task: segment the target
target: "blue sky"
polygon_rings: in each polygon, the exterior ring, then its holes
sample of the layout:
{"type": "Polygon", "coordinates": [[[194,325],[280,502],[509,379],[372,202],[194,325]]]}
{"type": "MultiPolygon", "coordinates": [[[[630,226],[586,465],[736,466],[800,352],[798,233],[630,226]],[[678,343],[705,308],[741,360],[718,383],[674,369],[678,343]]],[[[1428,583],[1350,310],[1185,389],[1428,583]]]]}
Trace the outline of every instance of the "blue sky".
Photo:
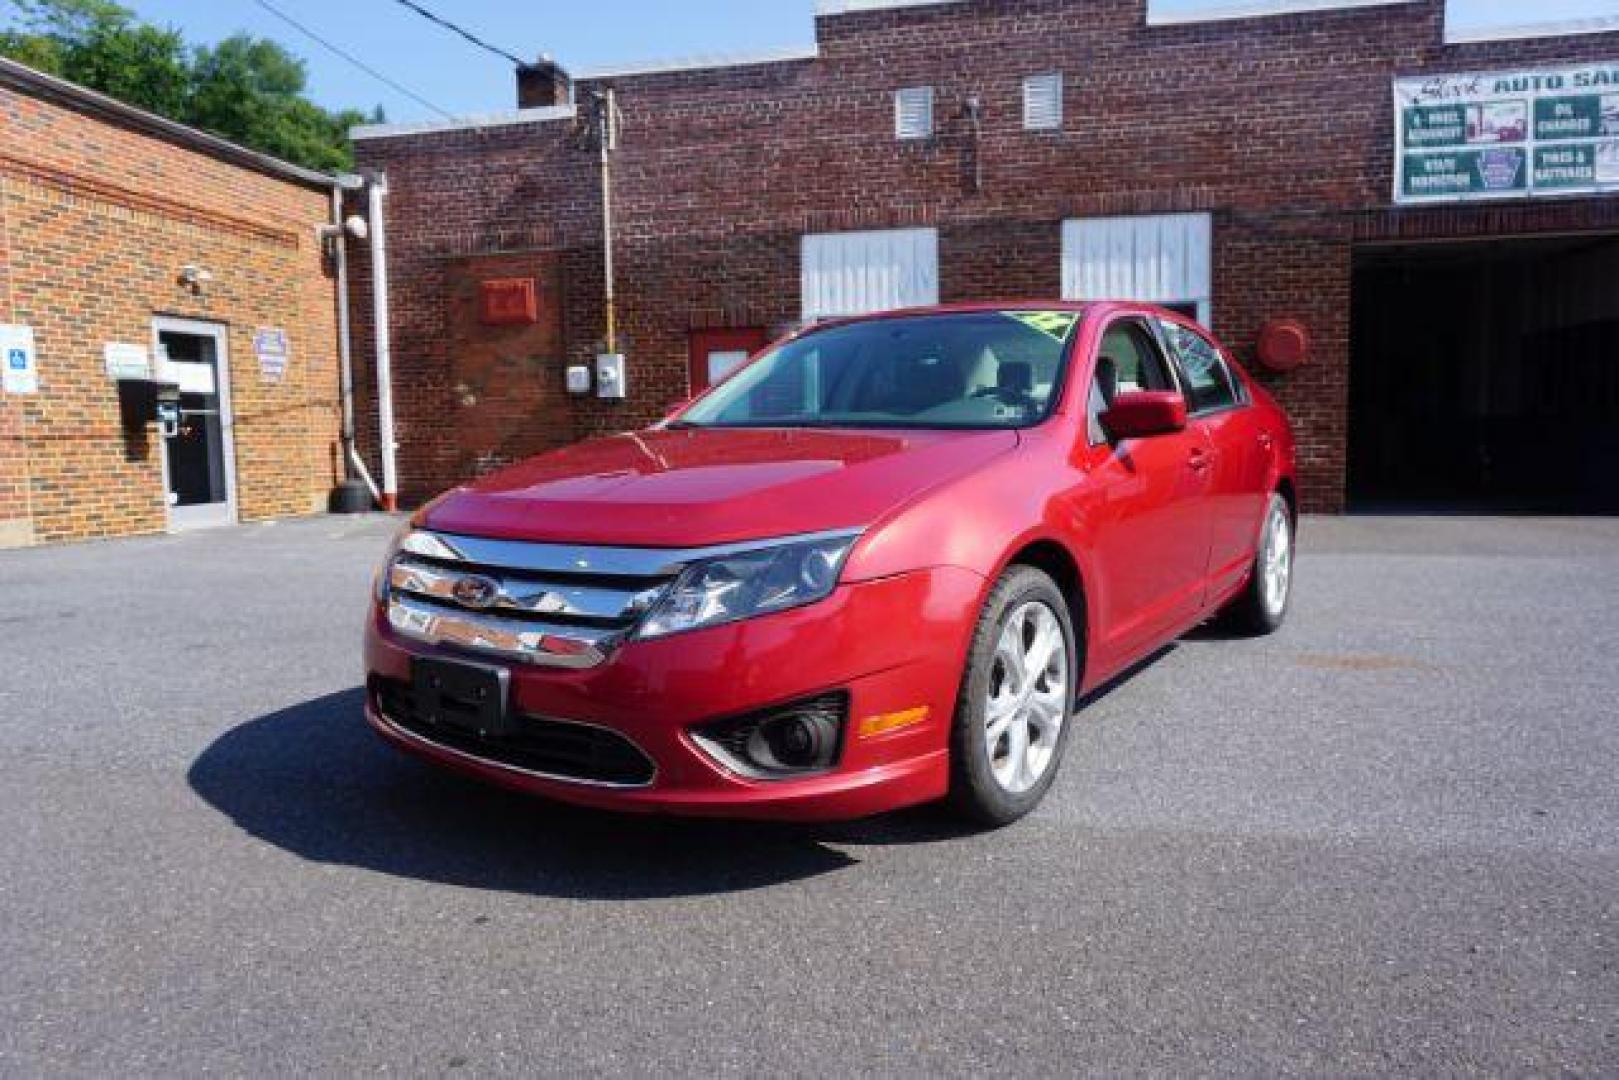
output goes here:
{"type": "MultiPolygon", "coordinates": [[[[813,0],[592,0],[585,4],[549,0],[421,0],[425,5],[519,56],[549,52],[574,69],[700,54],[742,52],[813,43],[813,0]]],[[[450,113],[458,115],[511,108],[514,101],[509,64],[469,45],[390,0],[270,0],[275,6],[450,113]]],[[[149,21],[178,26],[194,41],[213,41],[240,29],[279,40],[308,62],[313,96],[327,106],[384,106],[392,120],[420,119],[434,114],[321,48],[250,0],[121,0],[149,21]]],[[[1619,0],[1450,0],[1450,17],[1456,24],[1507,23],[1619,13],[1619,0]]],[[[1153,0],[1154,4],[1178,10],[1230,4],[1233,0],[1153,0]]]]}

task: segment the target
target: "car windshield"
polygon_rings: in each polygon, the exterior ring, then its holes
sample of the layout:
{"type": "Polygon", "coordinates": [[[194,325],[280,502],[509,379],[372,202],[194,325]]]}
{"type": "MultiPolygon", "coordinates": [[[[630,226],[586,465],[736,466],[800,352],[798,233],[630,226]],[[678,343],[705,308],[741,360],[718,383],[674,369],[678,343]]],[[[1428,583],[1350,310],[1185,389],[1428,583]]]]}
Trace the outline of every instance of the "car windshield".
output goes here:
{"type": "Polygon", "coordinates": [[[1066,346],[1080,317],[1076,311],[1009,310],[905,316],[850,323],[807,334],[764,355],[692,405],[674,427],[828,427],[992,429],[1026,427],[1041,422],[1049,412],[1060,383],[1066,346]]]}

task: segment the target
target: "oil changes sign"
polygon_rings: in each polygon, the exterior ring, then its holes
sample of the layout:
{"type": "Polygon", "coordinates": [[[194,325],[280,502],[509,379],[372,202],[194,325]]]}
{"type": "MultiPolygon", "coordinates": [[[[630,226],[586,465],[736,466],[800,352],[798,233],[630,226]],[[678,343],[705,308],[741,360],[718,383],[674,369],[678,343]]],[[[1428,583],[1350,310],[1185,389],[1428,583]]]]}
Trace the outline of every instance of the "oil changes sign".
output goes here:
{"type": "Polygon", "coordinates": [[[1573,67],[1400,79],[1395,81],[1396,137],[1395,201],[1399,204],[1619,192],[1619,61],[1573,67]]]}

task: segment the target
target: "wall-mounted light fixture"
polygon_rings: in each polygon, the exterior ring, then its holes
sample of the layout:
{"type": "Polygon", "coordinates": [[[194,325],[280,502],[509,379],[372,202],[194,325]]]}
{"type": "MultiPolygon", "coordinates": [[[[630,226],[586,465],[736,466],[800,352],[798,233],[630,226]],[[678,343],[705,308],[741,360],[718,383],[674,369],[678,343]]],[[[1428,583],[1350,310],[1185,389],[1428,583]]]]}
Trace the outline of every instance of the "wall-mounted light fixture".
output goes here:
{"type": "Polygon", "coordinates": [[[194,264],[187,264],[181,268],[178,277],[179,283],[197,296],[202,295],[213,279],[212,273],[205,268],[194,264]]]}

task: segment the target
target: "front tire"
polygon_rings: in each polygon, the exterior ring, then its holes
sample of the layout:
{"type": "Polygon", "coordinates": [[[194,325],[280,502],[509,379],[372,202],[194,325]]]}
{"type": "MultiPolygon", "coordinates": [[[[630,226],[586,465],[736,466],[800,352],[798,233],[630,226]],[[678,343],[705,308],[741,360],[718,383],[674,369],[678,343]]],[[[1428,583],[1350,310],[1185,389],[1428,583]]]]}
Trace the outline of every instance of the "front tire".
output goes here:
{"type": "Polygon", "coordinates": [[[1257,636],[1275,633],[1285,621],[1292,599],[1294,552],[1294,523],[1290,507],[1281,494],[1273,493],[1269,500],[1249,581],[1244,591],[1227,610],[1227,622],[1237,631],[1257,636]]]}
{"type": "Polygon", "coordinates": [[[1076,640],[1066,600],[1049,575],[1031,566],[1013,566],[997,581],[980,615],[967,660],[952,730],[950,801],[959,814],[991,828],[1010,824],[1035,809],[1053,782],[1065,748],[1080,670],[1076,640]]]}

